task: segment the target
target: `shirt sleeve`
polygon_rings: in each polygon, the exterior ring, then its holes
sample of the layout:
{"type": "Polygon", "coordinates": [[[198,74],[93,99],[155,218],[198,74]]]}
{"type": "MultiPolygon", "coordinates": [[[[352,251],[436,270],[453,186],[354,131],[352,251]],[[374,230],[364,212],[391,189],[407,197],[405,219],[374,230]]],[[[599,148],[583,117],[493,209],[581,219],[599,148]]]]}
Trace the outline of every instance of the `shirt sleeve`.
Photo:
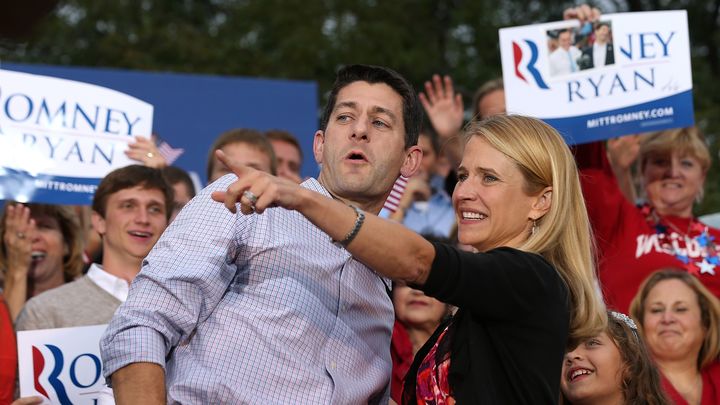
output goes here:
{"type": "Polygon", "coordinates": [[[239,211],[233,215],[223,205],[212,200],[210,194],[216,190],[225,190],[230,183],[236,179],[233,175],[227,175],[204,189],[186,206],[167,229],[143,262],[142,269],[131,284],[128,299],[116,312],[101,340],[101,352],[104,363],[104,373],[107,378],[118,369],[132,363],[143,362],[155,363],[164,367],[166,358],[174,347],[190,338],[197,325],[208,317],[219,302],[237,272],[235,262],[242,233],[254,216],[244,216],[239,211]]]}
{"type": "Polygon", "coordinates": [[[537,306],[547,305],[552,301],[564,305],[567,301],[567,292],[557,271],[543,258],[539,255],[505,247],[496,249],[483,253],[466,252],[442,243],[434,243],[436,254],[427,281],[422,288],[426,294],[447,303],[464,308],[477,316],[487,319],[518,319],[536,311],[537,306]]]}

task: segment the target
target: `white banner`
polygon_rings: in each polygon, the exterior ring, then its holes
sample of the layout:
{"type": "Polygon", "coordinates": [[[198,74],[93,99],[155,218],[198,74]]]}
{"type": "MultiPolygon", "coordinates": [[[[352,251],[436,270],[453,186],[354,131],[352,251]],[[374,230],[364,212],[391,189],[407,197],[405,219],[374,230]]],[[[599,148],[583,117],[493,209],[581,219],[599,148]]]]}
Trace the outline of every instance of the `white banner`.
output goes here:
{"type": "Polygon", "coordinates": [[[500,41],[507,109],[508,113],[516,113],[537,117],[556,127],[572,144],[633,133],[693,125],[692,82],[687,16],[685,11],[660,11],[603,15],[600,22],[581,24],[575,20],[500,29],[500,41]]]}
{"type": "Polygon", "coordinates": [[[20,396],[40,396],[46,398],[50,403],[63,405],[78,404],[96,405],[106,403],[108,398],[112,404],[112,393],[105,385],[99,347],[99,341],[107,325],[51,329],[18,332],[17,336],[18,348],[20,396]]]}
{"type": "Polygon", "coordinates": [[[152,130],[153,106],[134,97],[103,87],[64,79],[0,70],[0,173],[4,179],[0,183],[0,199],[71,204],[88,204],[100,179],[114,169],[136,163],[123,153],[136,135],[150,137],[152,130]]]}

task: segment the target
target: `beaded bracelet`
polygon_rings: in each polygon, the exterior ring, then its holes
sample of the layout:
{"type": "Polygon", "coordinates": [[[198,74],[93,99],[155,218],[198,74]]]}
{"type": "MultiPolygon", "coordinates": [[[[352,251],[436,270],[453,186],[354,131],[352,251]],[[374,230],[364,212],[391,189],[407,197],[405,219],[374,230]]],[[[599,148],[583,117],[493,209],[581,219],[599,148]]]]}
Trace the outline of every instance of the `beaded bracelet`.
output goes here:
{"type": "Polygon", "coordinates": [[[347,234],[343,240],[339,241],[334,242],[345,247],[356,237],[358,233],[364,222],[365,216],[364,212],[360,209],[354,205],[350,204],[349,206],[354,209],[357,215],[356,220],[354,226],[351,231],[347,234]]]}

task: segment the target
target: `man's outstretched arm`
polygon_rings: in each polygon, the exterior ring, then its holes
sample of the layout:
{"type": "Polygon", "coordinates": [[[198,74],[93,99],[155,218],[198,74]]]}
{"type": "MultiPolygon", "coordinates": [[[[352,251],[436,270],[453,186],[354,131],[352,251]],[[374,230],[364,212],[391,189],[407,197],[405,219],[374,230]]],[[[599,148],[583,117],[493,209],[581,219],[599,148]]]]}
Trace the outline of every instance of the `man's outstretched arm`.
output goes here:
{"type": "Polygon", "coordinates": [[[160,365],[153,363],[142,362],[144,363],[133,363],[119,369],[112,374],[112,383],[115,400],[118,405],[136,405],[166,404],[165,381],[164,370],[160,365]]]}

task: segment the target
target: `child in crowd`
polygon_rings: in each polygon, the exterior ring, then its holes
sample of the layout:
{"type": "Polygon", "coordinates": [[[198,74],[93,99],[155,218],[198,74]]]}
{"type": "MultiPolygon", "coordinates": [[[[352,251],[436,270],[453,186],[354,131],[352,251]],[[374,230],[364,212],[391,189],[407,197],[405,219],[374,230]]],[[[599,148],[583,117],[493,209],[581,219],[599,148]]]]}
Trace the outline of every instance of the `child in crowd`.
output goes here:
{"type": "Polygon", "coordinates": [[[608,329],[599,335],[581,342],[573,349],[567,352],[564,358],[561,379],[562,403],[567,404],[630,404],[663,405],[669,403],[662,390],[659,374],[649,357],[648,352],[643,342],[639,337],[635,323],[626,315],[616,312],[608,311],[608,329]]]}

